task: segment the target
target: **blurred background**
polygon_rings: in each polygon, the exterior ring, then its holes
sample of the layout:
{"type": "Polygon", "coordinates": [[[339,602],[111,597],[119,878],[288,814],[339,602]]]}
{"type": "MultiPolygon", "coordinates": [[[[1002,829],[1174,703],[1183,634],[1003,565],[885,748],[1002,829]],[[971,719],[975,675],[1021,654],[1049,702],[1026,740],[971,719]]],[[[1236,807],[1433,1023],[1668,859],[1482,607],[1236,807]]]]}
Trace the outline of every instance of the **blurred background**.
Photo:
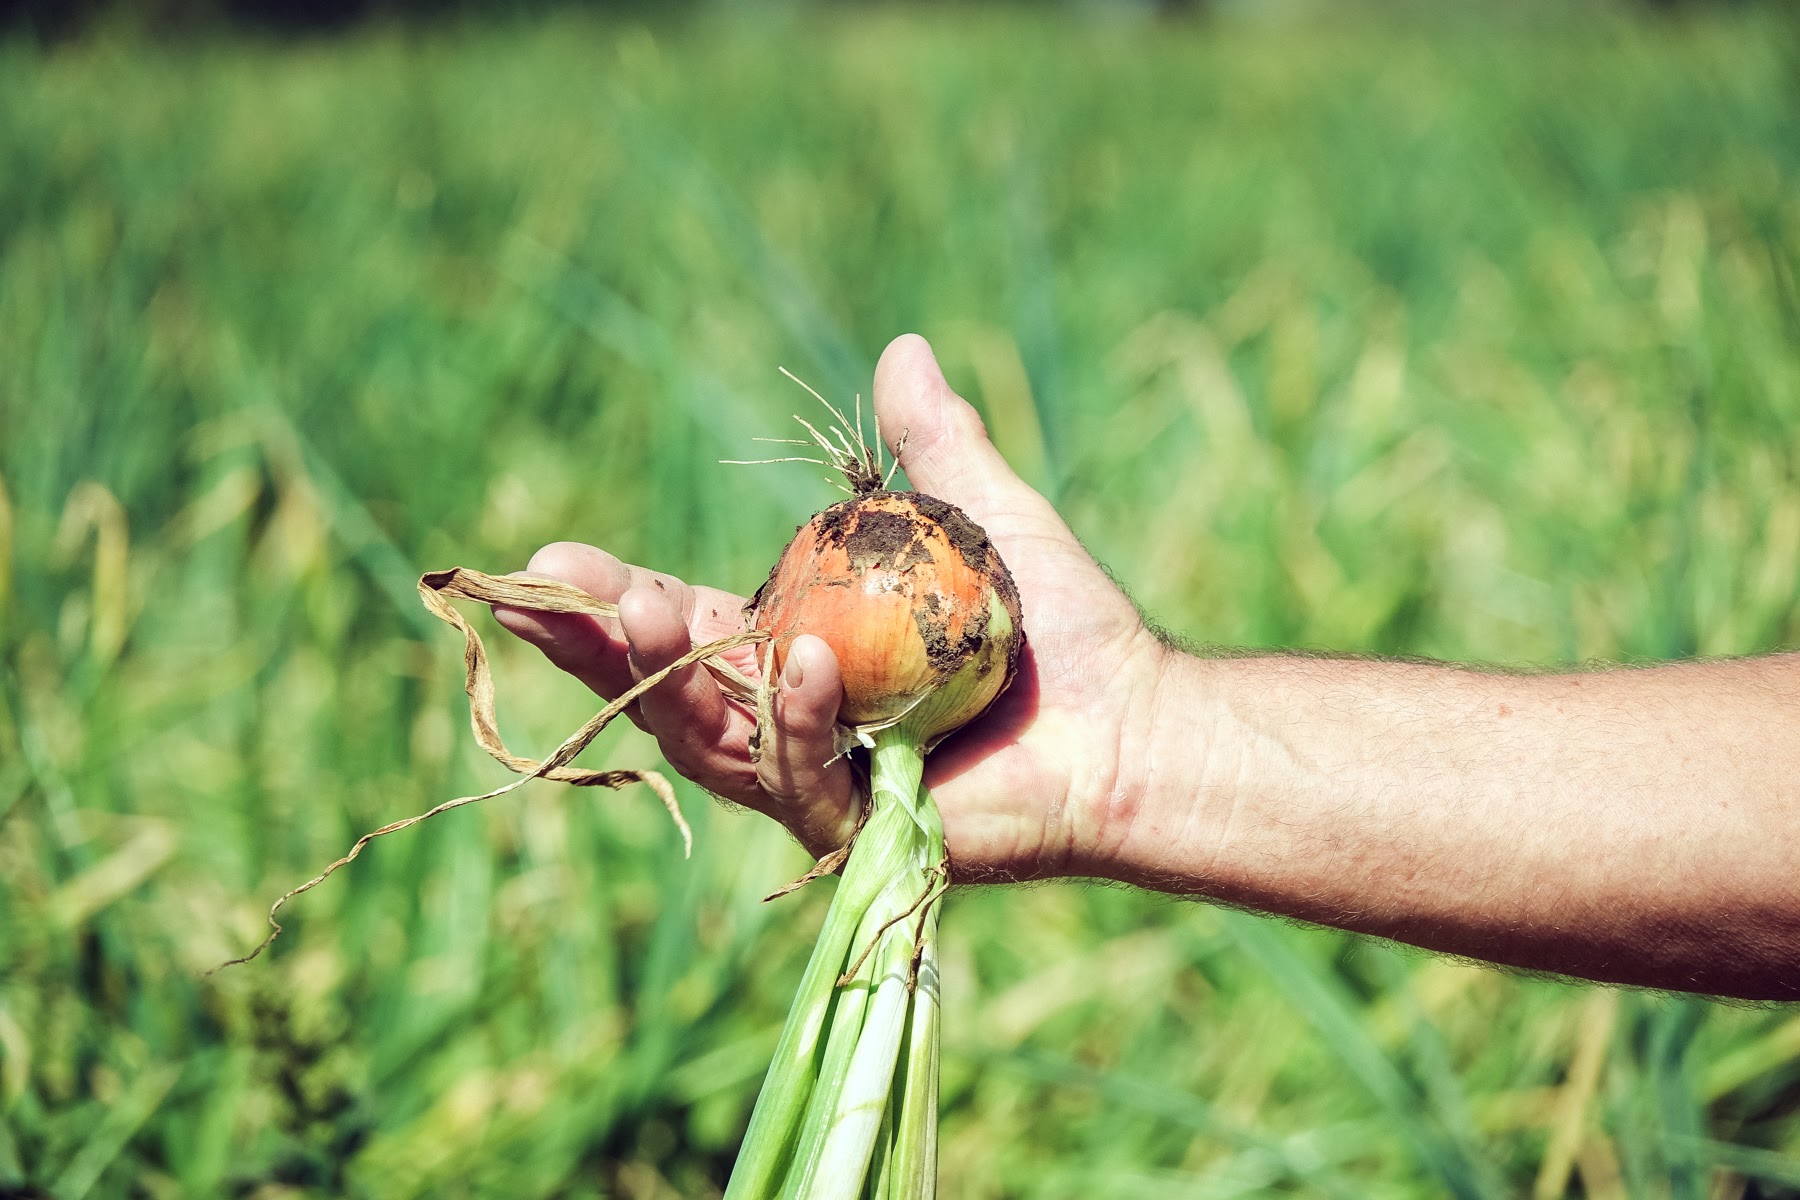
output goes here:
{"type": "MultiPolygon", "coordinates": [[[[805,859],[771,824],[683,791],[697,839],[691,862],[653,796],[533,787],[387,840],[289,910],[288,933],[263,960],[203,980],[199,972],[256,944],[267,904],[377,825],[504,779],[468,737],[456,637],[418,605],[422,568],[518,569],[542,542],[574,537],[683,576],[750,591],[800,519],[835,496],[813,467],[724,467],[811,403],[776,367],[849,401],[893,334],[924,332],[1007,453],[1159,622],[1199,642],[1411,654],[1524,666],[1750,653],[1800,643],[1800,20],[1793,5],[1191,3],[990,8],[733,4],[647,7],[178,0],[142,6],[30,0],[0,22],[0,1197],[708,1197],[721,1188],[830,887],[760,905],[805,859]]],[[[1147,894],[1071,884],[958,892],[947,901],[942,1187],[945,1197],[1800,1197],[1800,1015],[1530,979],[1147,894]]],[[[592,712],[595,700],[479,617],[492,642],[508,741],[541,754],[592,712]]],[[[654,745],[618,729],[588,753],[592,765],[653,766],[654,745]]]]}

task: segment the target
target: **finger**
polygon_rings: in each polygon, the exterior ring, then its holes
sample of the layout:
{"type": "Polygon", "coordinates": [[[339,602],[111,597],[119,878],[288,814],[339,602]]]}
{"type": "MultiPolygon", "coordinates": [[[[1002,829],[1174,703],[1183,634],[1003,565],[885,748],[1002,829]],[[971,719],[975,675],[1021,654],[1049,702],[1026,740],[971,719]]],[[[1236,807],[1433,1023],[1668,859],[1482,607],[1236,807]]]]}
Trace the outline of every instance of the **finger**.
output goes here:
{"type": "Polygon", "coordinates": [[[854,818],[848,761],[837,757],[834,734],[843,692],[837,661],[829,645],[814,635],[801,635],[790,646],[773,705],[775,738],[758,766],[758,777],[769,800],[768,812],[790,828],[806,848],[817,856],[839,847],[848,837],[854,818]]]}
{"type": "Polygon", "coordinates": [[[917,334],[906,334],[889,344],[876,367],[874,401],[884,437],[896,451],[914,488],[961,507],[976,523],[985,525],[1000,515],[1043,517],[1049,513],[1048,504],[1013,472],[989,439],[979,414],[948,386],[928,343],[917,334]]]}
{"type": "MultiPolygon", "coordinates": [[[[628,689],[633,680],[627,660],[625,639],[617,621],[580,614],[551,613],[495,606],[495,617],[504,628],[537,646],[553,664],[574,676],[608,700],[628,689]]],[[[525,573],[566,582],[605,602],[616,603],[631,584],[631,569],[618,558],[596,547],[570,542],[557,542],[544,547],[532,556],[525,573]]]]}
{"type": "MultiPolygon", "coordinates": [[[[742,631],[746,627],[745,602],[742,597],[718,589],[691,586],[675,576],[636,566],[629,566],[631,586],[653,589],[669,598],[680,613],[693,645],[705,644],[742,631]]],[[[724,653],[720,657],[752,680],[758,677],[758,658],[754,646],[744,646],[724,653]]]]}
{"type": "MultiPolygon", "coordinates": [[[[644,727],[657,737],[663,755],[675,770],[712,790],[736,800],[755,790],[755,773],[741,753],[729,749],[734,719],[745,720],[728,705],[710,674],[696,663],[674,673],[638,699],[644,727]]],[[[672,596],[653,587],[631,587],[619,600],[620,617],[630,648],[630,664],[635,678],[641,679],[666,667],[693,648],[687,625],[672,596]]]]}
{"type": "Polygon", "coordinates": [[[739,631],[744,625],[744,597],[718,589],[690,585],[676,576],[633,565],[627,567],[630,587],[649,587],[662,592],[670,598],[687,624],[692,638],[697,644],[711,641],[739,631]]]}

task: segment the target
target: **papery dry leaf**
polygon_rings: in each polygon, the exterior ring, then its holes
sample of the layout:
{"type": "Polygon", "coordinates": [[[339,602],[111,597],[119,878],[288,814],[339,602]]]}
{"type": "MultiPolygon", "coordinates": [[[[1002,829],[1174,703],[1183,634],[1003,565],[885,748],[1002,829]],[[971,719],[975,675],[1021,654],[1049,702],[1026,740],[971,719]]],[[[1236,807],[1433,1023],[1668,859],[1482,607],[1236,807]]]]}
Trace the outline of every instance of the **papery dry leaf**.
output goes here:
{"type": "Polygon", "coordinates": [[[652,788],[682,833],[685,853],[691,854],[692,835],[670,784],[661,774],[648,770],[593,770],[568,766],[631,703],[672,674],[696,663],[704,663],[730,695],[754,701],[757,687],[717,655],[768,638],[765,632],[748,629],[693,649],[666,667],[648,676],[607,705],[541,762],[511,752],[499,735],[495,707],[495,692],[485,646],[473,628],[450,601],[460,599],[535,611],[617,617],[617,607],[557,581],[521,576],[497,577],[462,568],[423,574],[417,587],[425,608],[464,635],[465,686],[475,739],[485,752],[523,777],[486,793],[449,800],[423,813],[397,821],[361,836],[348,852],[317,875],[278,898],[268,911],[269,935],[247,955],[223,963],[213,971],[255,959],[283,932],[275,916],[288,901],[315,887],[356,858],[371,840],[411,827],[449,810],[501,796],[533,779],[544,778],[572,785],[617,788],[640,782],[652,788]]]}

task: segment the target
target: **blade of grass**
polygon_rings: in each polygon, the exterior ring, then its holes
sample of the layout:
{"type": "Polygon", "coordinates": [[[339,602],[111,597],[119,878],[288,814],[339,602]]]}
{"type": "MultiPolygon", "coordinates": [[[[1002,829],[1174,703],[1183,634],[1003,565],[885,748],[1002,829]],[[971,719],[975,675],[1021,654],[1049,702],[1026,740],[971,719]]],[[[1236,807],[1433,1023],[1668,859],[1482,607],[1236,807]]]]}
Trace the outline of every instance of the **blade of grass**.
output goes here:
{"type": "Polygon", "coordinates": [[[1375,1041],[1357,1015],[1354,1000],[1342,986],[1301,958],[1288,943],[1285,928],[1271,921],[1231,911],[1220,914],[1236,946],[1258,963],[1375,1101],[1386,1110],[1420,1161],[1451,1194],[1465,1200],[1491,1200],[1503,1194],[1491,1168],[1453,1137],[1429,1110],[1424,1098],[1375,1041]]]}

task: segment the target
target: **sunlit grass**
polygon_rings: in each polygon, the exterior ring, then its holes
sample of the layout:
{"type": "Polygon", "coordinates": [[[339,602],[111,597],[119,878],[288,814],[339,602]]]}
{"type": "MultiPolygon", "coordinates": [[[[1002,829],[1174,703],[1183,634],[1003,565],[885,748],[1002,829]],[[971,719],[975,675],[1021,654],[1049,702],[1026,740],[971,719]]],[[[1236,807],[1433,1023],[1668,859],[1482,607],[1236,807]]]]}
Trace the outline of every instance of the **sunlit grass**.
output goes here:
{"type": "MultiPolygon", "coordinates": [[[[56,1195],[699,1196],[722,1184],[825,898],[756,902],[802,860],[774,828],[688,793],[692,862],[651,796],[531,791],[388,840],[301,902],[273,957],[201,982],[198,972],[255,944],[266,904],[375,825],[497,780],[466,734],[455,639],[418,608],[411,581],[423,567],[517,568],[541,542],[578,537],[656,566],[748,591],[803,515],[834,495],[808,468],[731,468],[798,403],[777,365],[848,398],[893,333],[925,332],[1007,451],[1159,621],[1200,642],[1324,647],[1523,664],[1750,652],[1800,641],[1800,149],[1791,136],[1795,41],[1774,18],[1754,8],[1676,22],[1605,16],[1093,25],[1072,17],[881,12],[655,28],[579,21],[317,42],[0,48],[0,1185],[56,1195]]],[[[956,893],[945,911],[944,1193],[950,1197],[1563,1195],[1700,1197],[1751,1174],[1800,1187],[1800,1029],[1795,1016],[1532,981],[1151,896],[1072,886],[956,893]]],[[[509,742],[544,749],[589,713],[592,699],[525,652],[495,645],[509,742]]],[[[621,731],[590,757],[649,766],[654,744],[621,731]]]]}

